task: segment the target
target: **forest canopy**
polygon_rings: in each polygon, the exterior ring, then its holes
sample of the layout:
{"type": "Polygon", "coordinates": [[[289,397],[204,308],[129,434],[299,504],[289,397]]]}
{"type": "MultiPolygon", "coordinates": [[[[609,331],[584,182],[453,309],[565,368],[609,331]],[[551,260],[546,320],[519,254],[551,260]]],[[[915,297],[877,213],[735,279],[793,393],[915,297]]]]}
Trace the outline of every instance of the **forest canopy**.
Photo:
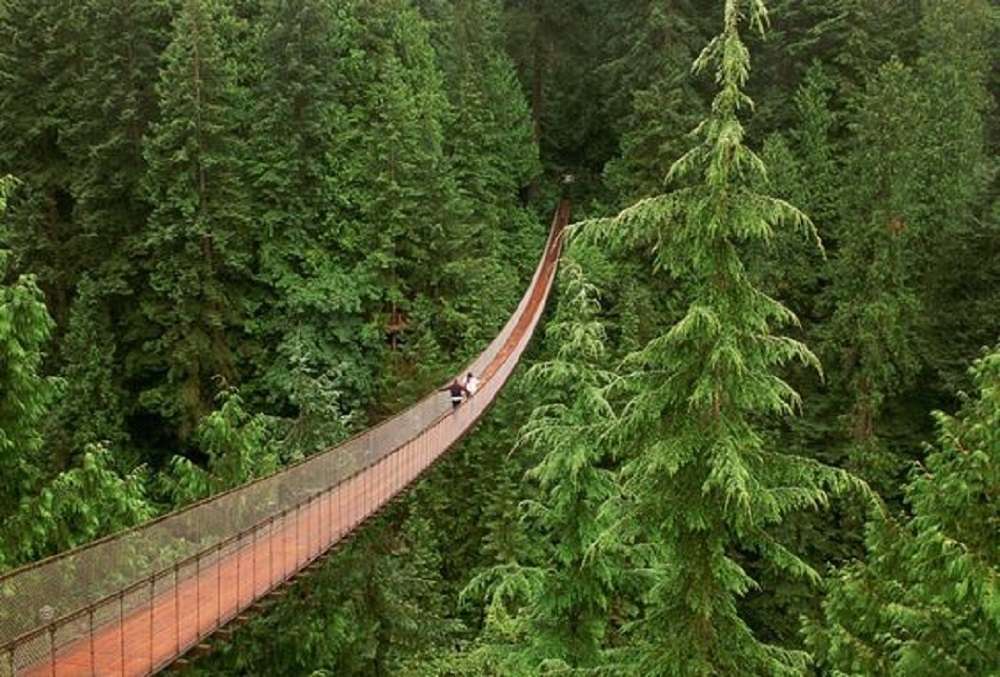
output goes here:
{"type": "Polygon", "coordinates": [[[989,675],[1000,665],[1000,16],[988,0],[0,0],[0,542],[0,574],[114,533],[266,475],[333,446],[430,393],[497,335],[527,286],[559,198],[572,199],[574,218],[539,335],[490,414],[446,459],[318,569],[187,670],[201,674],[336,675],[989,675]]]}

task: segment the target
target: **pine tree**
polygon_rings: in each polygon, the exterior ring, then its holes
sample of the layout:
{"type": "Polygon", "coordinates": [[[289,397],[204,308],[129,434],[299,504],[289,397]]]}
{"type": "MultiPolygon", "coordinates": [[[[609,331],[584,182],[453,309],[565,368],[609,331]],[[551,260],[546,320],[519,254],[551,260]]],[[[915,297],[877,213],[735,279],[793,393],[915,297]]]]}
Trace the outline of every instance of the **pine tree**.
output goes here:
{"type": "Polygon", "coordinates": [[[540,170],[537,147],[533,140],[530,114],[512,63],[504,51],[499,3],[494,0],[476,0],[466,3],[424,2],[422,10],[431,22],[431,32],[450,105],[444,120],[444,150],[457,184],[456,227],[450,246],[450,260],[445,277],[447,302],[434,309],[436,334],[455,337],[455,344],[471,356],[490,340],[522,293],[525,263],[532,260],[539,247],[540,232],[535,219],[517,201],[518,190],[532,182],[540,170]]]}
{"type": "Polygon", "coordinates": [[[144,336],[143,354],[130,357],[143,366],[148,385],[140,397],[141,404],[175,424],[182,439],[192,432],[198,420],[212,409],[218,378],[235,385],[239,377],[236,337],[244,327],[246,300],[254,294],[250,271],[254,238],[242,170],[244,144],[239,135],[239,95],[234,64],[223,49],[218,27],[228,20],[224,6],[213,0],[186,0],[174,23],[174,38],[165,53],[157,90],[162,115],[147,137],[145,155],[149,168],[145,183],[150,201],[156,205],[141,239],[141,254],[150,292],[141,300],[143,313],[154,331],[144,336]]]}
{"type": "Polygon", "coordinates": [[[915,215],[921,188],[913,169],[919,158],[920,101],[919,84],[911,70],[896,60],[882,67],[869,84],[858,111],[851,155],[847,162],[848,175],[854,177],[845,192],[841,215],[835,234],[839,245],[831,263],[832,282],[827,295],[836,304],[826,328],[827,346],[835,376],[831,383],[846,395],[848,411],[847,423],[854,466],[883,490],[888,489],[900,463],[880,439],[879,422],[887,401],[910,386],[922,366],[921,324],[924,313],[917,288],[915,252],[925,225],[915,215]]]}
{"type": "Polygon", "coordinates": [[[84,259],[88,275],[101,287],[120,295],[126,293],[135,279],[130,253],[132,243],[129,238],[149,217],[151,206],[140,184],[147,170],[143,154],[143,139],[158,114],[158,103],[155,89],[161,53],[169,40],[171,2],[167,0],[137,3],[132,0],[88,0],[80,6],[83,45],[80,63],[80,77],[67,97],[72,119],[60,133],[67,153],[73,161],[72,190],[75,201],[74,222],[80,230],[83,247],[79,253],[84,259]]]}
{"type": "Polygon", "coordinates": [[[890,675],[989,675],[1000,662],[1000,555],[996,546],[996,528],[1000,521],[1000,463],[1000,350],[995,350],[976,363],[971,371],[978,394],[967,399],[956,417],[937,412],[937,443],[922,466],[914,471],[906,492],[912,513],[901,524],[884,517],[869,523],[866,534],[867,559],[844,567],[830,583],[821,618],[807,623],[807,642],[823,668],[838,674],[890,675]]]}
{"type": "Polygon", "coordinates": [[[15,256],[14,265],[18,271],[31,271],[46,296],[47,306],[61,327],[67,318],[72,291],[81,270],[81,258],[74,255],[83,245],[73,219],[75,204],[71,189],[73,168],[61,136],[73,119],[69,105],[78,72],[81,21],[79,4],[71,0],[42,0],[30,3],[4,2],[0,8],[0,140],[0,168],[19,177],[19,186],[11,201],[7,218],[11,225],[7,236],[15,256]]]}
{"type": "Polygon", "coordinates": [[[990,101],[988,80],[992,63],[989,47],[997,33],[996,20],[992,20],[990,3],[979,0],[949,0],[941,2],[925,2],[920,44],[922,53],[914,68],[923,94],[921,104],[927,108],[926,123],[919,134],[924,158],[916,167],[923,188],[919,195],[919,219],[927,224],[927,238],[919,261],[921,298],[930,315],[928,359],[947,390],[965,384],[966,366],[984,345],[988,345],[1000,332],[994,313],[982,312],[993,302],[991,281],[1000,275],[1000,264],[987,253],[997,240],[995,227],[990,229],[989,183],[996,180],[996,163],[991,161],[987,135],[991,107],[995,116],[996,104],[990,101]],[[979,258],[984,265],[968,266],[963,262],[979,258]]]}
{"type": "Polygon", "coordinates": [[[608,237],[617,244],[650,247],[654,260],[654,273],[673,277],[691,302],[674,326],[628,357],[623,381],[628,400],[616,430],[626,459],[621,473],[620,532],[648,577],[642,616],[627,629],[635,641],[635,670],[642,674],[800,674],[809,660],[806,654],[759,641],[741,616],[736,603],[756,586],[739,562],[740,553],[758,558],[788,576],[818,580],[818,574],[774,538],[769,529],[792,513],[824,506],[830,492],[846,491],[853,483],[847,474],[766,447],[759,420],[791,415],[798,406],[798,396],[777,371],[791,360],[818,367],[817,359],[799,342],[773,333],[773,326],[796,321],[792,313],[753,285],[740,251],[751,243],[771,241],[778,226],[788,223],[808,234],[813,230],[806,216],[787,203],[754,190],[765,170],[759,158],[745,145],[740,113],[751,104],[743,89],[749,73],[749,54],[740,35],[744,18],[761,31],[767,18],[763,3],[726,0],[722,33],[710,43],[695,62],[698,72],[714,66],[718,90],[708,118],[696,129],[701,142],[674,164],[668,179],[684,183],[672,193],[640,202],[612,221],[608,237]]]}
{"type": "Polygon", "coordinates": [[[66,363],[61,375],[66,385],[65,394],[56,413],[58,423],[55,427],[53,441],[62,448],[63,453],[76,453],[93,444],[105,443],[110,448],[120,452],[128,445],[129,439],[125,418],[128,396],[119,379],[117,352],[113,338],[115,334],[109,311],[99,284],[86,274],[79,283],[63,345],[66,363]]]}
{"type": "Polygon", "coordinates": [[[618,9],[627,28],[618,39],[624,44],[616,47],[614,57],[602,68],[613,84],[608,87],[607,98],[611,120],[621,120],[620,156],[609,163],[605,170],[605,178],[622,204],[629,204],[641,198],[660,193],[663,187],[662,168],[684,151],[684,136],[705,111],[706,101],[690,76],[689,65],[708,34],[703,32],[700,12],[688,2],[646,2],[618,9]],[[629,100],[620,101],[626,92],[629,100]]]}
{"type": "Polygon", "coordinates": [[[557,314],[546,333],[557,347],[554,359],[533,366],[527,377],[542,403],[522,430],[522,444],[533,448],[541,460],[525,475],[539,490],[523,506],[523,520],[528,526],[528,537],[541,545],[537,565],[507,575],[522,576],[530,592],[518,612],[522,639],[515,660],[530,671],[596,667],[602,663],[615,585],[622,563],[597,547],[607,526],[602,519],[601,508],[615,495],[614,476],[608,465],[610,455],[602,441],[613,413],[604,393],[614,376],[602,368],[607,359],[604,329],[597,315],[596,290],[588,285],[578,264],[571,259],[562,262],[561,285],[563,297],[557,314]]]}
{"type": "Polygon", "coordinates": [[[337,188],[333,163],[336,135],[345,133],[348,115],[340,93],[348,84],[352,63],[350,36],[358,30],[358,19],[346,6],[335,13],[328,2],[313,0],[273,0],[264,4],[262,23],[266,28],[257,43],[262,72],[256,88],[249,167],[264,236],[260,248],[260,277],[269,290],[255,322],[263,350],[256,385],[279,413],[295,416],[292,375],[294,361],[333,380],[349,406],[357,406],[372,396],[374,364],[369,356],[379,350],[378,337],[368,327],[373,301],[378,295],[373,273],[357,266],[338,237],[337,188]]]}

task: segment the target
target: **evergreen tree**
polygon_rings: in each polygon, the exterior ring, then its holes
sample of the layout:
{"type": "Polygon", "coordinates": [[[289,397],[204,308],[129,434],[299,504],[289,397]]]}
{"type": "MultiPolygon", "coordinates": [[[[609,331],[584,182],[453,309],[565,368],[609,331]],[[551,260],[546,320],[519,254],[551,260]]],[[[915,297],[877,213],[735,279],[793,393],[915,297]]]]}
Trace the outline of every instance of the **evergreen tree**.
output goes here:
{"type": "Polygon", "coordinates": [[[600,509],[615,493],[613,472],[606,466],[609,455],[602,442],[612,410],[604,395],[613,375],[602,368],[606,358],[604,330],[597,316],[596,291],[585,282],[581,267],[571,260],[566,260],[561,275],[563,301],[546,334],[557,346],[555,359],[533,366],[527,377],[543,401],[522,431],[522,444],[532,447],[542,460],[525,475],[538,489],[537,495],[523,505],[523,520],[528,526],[527,538],[540,544],[536,566],[501,566],[499,573],[504,579],[492,592],[501,595],[511,586],[524,588],[525,594],[509,630],[516,638],[515,647],[492,647],[505,674],[537,673],[544,670],[594,668],[602,663],[615,582],[622,564],[595,547],[607,526],[601,519],[600,509]]]}
{"type": "Polygon", "coordinates": [[[621,35],[613,57],[602,68],[613,84],[607,87],[608,106],[613,112],[608,115],[613,120],[621,120],[620,155],[607,165],[604,175],[621,204],[630,204],[641,198],[660,193],[663,188],[663,168],[684,151],[684,136],[700,119],[705,108],[705,98],[691,77],[689,66],[699,47],[710,34],[704,31],[701,14],[691,2],[644,2],[618,9],[627,28],[621,35]],[[619,101],[626,93],[629,99],[619,101]]]}
{"type": "Polygon", "coordinates": [[[70,97],[78,72],[81,21],[79,3],[72,0],[41,0],[32,3],[6,2],[0,3],[0,139],[0,168],[19,177],[19,187],[10,202],[8,239],[15,257],[14,264],[17,271],[31,271],[44,293],[51,313],[61,326],[66,320],[73,288],[80,273],[82,260],[74,254],[83,246],[72,218],[75,204],[71,190],[72,166],[60,136],[71,123],[70,97]]]}
{"type": "Polygon", "coordinates": [[[214,0],[186,0],[175,20],[173,40],[164,54],[158,89],[162,117],[147,136],[145,156],[150,169],[145,179],[149,198],[156,206],[141,237],[141,255],[150,291],[140,302],[149,328],[141,354],[130,357],[147,383],[140,397],[141,404],[175,424],[181,438],[189,436],[199,419],[211,410],[219,378],[233,385],[239,380],[237,338],[245,324],[245,306],[254,293],[250,272],[254,238],[243,177],[244,145],[239,135],[239,95],[234,64],[224,49],[218,30],[228,19],[224,6],[214,0]]]}
{"type": "Polygon", "coordinates": [[[171,1],[165,0],[137,3],[131,0],[88,0],[80,4],[82,44],[79,79],[68,96],[71,118],[60,132],[66,151],[73,163],[72,190],[75,203],[73,219],[81,234],[80,255],[89,275],[100,290],[125,295],[136,281],[129,253],[133,253],[131,236],[144,225],[152,209],[141,184],[147,168],[143,155],[143,141],[158,113],[156,86],[160,56],[169,39],[171,1]]]}
{"type": "Polygon", "coordinates": [[[65,452],[79,452],[93,444],[105,443],[111,448],[121,452],[128,445],[129,439],[125,421],[127,394],[118,379],[118,363],[112,322],[99,285],[89,276],[84,276],[78,287],[63,345],[66,361],[62,374],[66,387],[65,394],[56,413],[58,422],[53,432],[54,442],[65,452]]]}
{"type": "Polygon", "coordinates": [[[337,222],[338,185],[334,180],[335,136],[346,131],[347,111],[341,97],[356,62],[348,38],[358,31],[358,18],[346,6],[335,13],[331,4],[321,0],[273,0],[265,3],[261,22],[266,28],[257,45],[262,72],[255,96],[249,173],[253,176],[255,200],[263,231],[260,249],[260,275],[268,290],[255,325],[265,355],[259,358],[261,373],[256,385],[281,414],[294,415],[295,363],[332,379],[345,398],[344,406],[357,406],[372,396],[374,364],[369,356],[378,353],[380,338],[369,325],[372,307],[379,294],[374,273],[352,260],[337,222]]]}
{"type": "Polygon", "coordinates": [[[456,218],[459,222],[452,243],[452,260],[446,269],[448,302],[438,312],[436,333],[455,336],[455,344],[471,355],[490,340],[523,290],[523,277],[539,245],[536,220],[517,203],[518,190],[532,182],[540,170],[537,147],[532,137],[531,118],[512,64],[504,51],[499,3],[494,0],[475,0],[467,3],[423,2],[423,12],[430,18],[434,43],[450,106],[444,121],[444,148],[459,191],[456,218]]]}
{"type": "Polygon", "coordinates": [[[915,67],[922,93],[921,105],[927,109],[926,123],[920,131],[920,146],[925,156],[916,167],[922,188],[919,197],[919,219],[926,224],[927,236],[918,261],[921,299],[930,316],[928,360],[938,373],[943,386],[950,390],[965,382],[966,365],[1000,333],[996,314],[982,311],[995,301],[991,280],[1000,274],[1000,263],[988,253],[998,242],[989,211],[989,181],[996,181],[996,163],[990,159],[987,132],[991,106],[995,117],[996,108],[989,95],[988,80],[992,63],[989,47],[998,34],[998,24],[988,2],[980,0],[949,0],[942,2],[925,2],[921,30],[921,55],[915,67]],[[971,267],[962,263],[977,258],[984,264],[971,267]]]}
{"type": "Polygon", "coordinates": [[[901,524],[884,517],[869,523],[866,535],[867,559],[844,567],[830,583],[821,618],[807,624],[807,641],[822,667],[836,674],[891,675],[987,675],[1000,664],[1000,557],[996,544],[996,528],[1000,520],[1000,463],[1000,350],[995,350],[975,364],[972,373],[978,394],[967,399],[956,417],[937,412],[937,443],[922,466],[914,471],[906,492],[912,513],[901,524]]]}
{"type": "Polygon", "coordinates": [[[836,235],[838,246],[832,265],[832,284],[828,291],[836,304],[826,330],[836,378],[832,381],[846,396],[850,412],[847,420],[854,466],[885,490],[899,463],[879,439],[878,424],[887,400],[910,386],[922,366],[921,325],[924,314],[915,279],[915,251],[924,225],[916,218],[917,192],[921,189],[913,168],[919,159],[919,83],[908,68],[896,60],[885,64],[869,85],[858,114],[852,152],[847,165],[853,179],[846,192],[836,235]]]}
{"type": "Polygon", "coordinates": [[[792,513],[825,505],[829,492],[846,490],[853,482],[846,474],[766,447],[759,425],[760,418],[787,416],[798,407],[798,396],[776,371],[791,360],[818,367],[815,357],[798,341],[772,333],[774,325],[792,323],[795,315],[754,286],[740,252],[748,244],[772,239],[777,226],[788,223],[810,233],[809,220],[791,205],[754,190],[765,167],[745,143],[739,113],[751,104],[742,89],[749,74],[749,55],[740,35],[744,19],[763,31],[766,15],[763,3],[726,0],[722,31],[696,59],[697,71],[714,66],[719,90],[708,118],[696,130],[702,142],[674,164],[669,179],[688,182],[671,193],[638,203],[612,221],[609,236],[614,242],[652,247],[655,272],[676,278],[691,302],[681,320],[627,358],[624,380],[628,400],[616,430],[627,457],[621,473],[620,531],[648,576],[643,615],[627,629],[635,640],[635,670],[642,674],[800,674],[809,660],[806,654],[759,641],[740,615],[736,602],[756,586],[736,557],[750,553],[786,575],[818,580],[817,573],[775,539],[770,530],[792,513]]]}

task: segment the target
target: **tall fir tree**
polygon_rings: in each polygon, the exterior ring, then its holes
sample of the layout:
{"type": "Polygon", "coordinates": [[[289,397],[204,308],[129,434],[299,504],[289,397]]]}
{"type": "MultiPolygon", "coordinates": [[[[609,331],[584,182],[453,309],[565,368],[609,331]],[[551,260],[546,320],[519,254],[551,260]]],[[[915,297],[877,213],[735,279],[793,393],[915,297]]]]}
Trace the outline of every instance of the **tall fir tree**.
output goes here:
{"type": "Polygon", "coordinates": [[[145,183],[154,210],[140,240],[142,265],[148,277],[149,292],[140,301],[148,326],[140,354],[129,356],[145,382],[139,402],[174,425],[180,438],[190,436],[200,418],[212,410],[219,379],[234,385],[239,379],[238,337],[245,330],[246,306],[254,291],[251,269],[256,233],[250,213],[243,166],[245,145],[240,136],[240,104],[236,68],[220,39],[220,27],[230,20],[225,6],[215,0],[185,0],[174,22],[173,40],[165,52],[157,90],[162,115],[146,139],[145,157],[149,167],[145,183]]]}
{"type": "Polygon", "coordinates": [[[532,182],[540,171],[537,146],[532,137],[531,117],[512,63],[504,51],[500,4],[495,0],[476,0],[467,3],[427,2],[420,3],[432,26],[432,37],[449,100],[449,113],[444,119],[444,146],[459,193],[456,217],[459,223],[451,242],[452,260],[447,269],[445,294],[448,298],[439,315],[442,334],[455,336],[455,344],[472,355],[494,335],[521,293],[529,262],[538,249],[541,232],[534,217],[518,203],[518,191],[532,182]]]}
{"type": "Polygon", "coordinates": [[[379,352],[382,337],[371,324],[374,306],[380,296],[374,271],[360,264],[349,249],[351,236],[340,227],[334,154],[355,151],[335,147],[336,136],[345,133],[348,113],[342,91],[347,88],[358,57],[351,52],[360,19],[348,4],[337,11],[324,0],[273,0],[264,4],[263,33],[257,43],[262,72],[256,88],[248,173],[252,176],[255,206],[263,232],[259,251],[260,277],[268,292],[260,304],[253,329],[262,348],[255,387],[278,413],[295,416],[296,385],[292,376],[298,366],[326,375],[343,395],[345,407],[358,407],[372,396],[377,362],[370,358],[379,352]]]}
{"type": "Polygon", "coordinates": [[[562,299],[546,337],[556,346],[553,358],[532,367],[526,378],[540,403],[521,432],[521,447],[531,448],[539,461],[524,476],[536,489],[521,506],[525,537],[536,543],[535,552],[514,552],[515,562],[502,564],[470,584],[472,589],[493,578],[490,605],[494,610],[486,622],[492,625],[483,646],[470,657],[474,664],[495,664],[502,674],[536,674],[547,671],[593,669],[604,664],[604,655],[618,580],[623,563],[599,545],[607,527],[601,509],[616,493],[610,452],[605,442],[609,422],[614,420],[612,405],[604,398],[614,375],[605,368],[608,357],[595,288],[588,284],[580,265],[571,259],[564,261],[560,275],[562,299]],[[519,590],[510,618],[497,612],[511,600],[503,598],[513,590],[519,590]],[[506,642],[492,643],[488,637],[508,638],[506,642]]]}
{"type": "Polygon", "coordinates": [[[751,63],[740,33],[744,21],[763,31],[767,16],[763,3],[726,0],[722,31],[695,60],[696,71],[713,68],[719,89],[709,115],[695,131],[701,142],[673,165],[669,178],[683,183],[673,192],[640,202],[613,219],[606,233],[614,243],[652,248],[655,274],[672,276],[690,302],[679,322],[626,359],[623,386],[627,399],[616,434],[626,456],[620,479],[623,495],[618,507],[620,531],[647,580],[642,616],[627,628],[636,645],[627,654],[638,673],[651,675],[802,674],[808,662],[807,654],[760,641],[740,614],[737,602],[756,586],[739,559],[751,555],[788,576],[817,580],[819,574],[775,539],[771,530],[791,513],[825,506],[830,493],[848,490],[854,483],[847,474],[767,447],[760,426],[761,419],[790,416],[798,406],[798,394],[780,377],[781,366],[793,361],[819,367],[816,359],[802,343],[774,333],[773,326],[795,322],[792,312],[754,286],[741,251],[751,243],[773,240],[775,228],[789,223],[809,236],[813,229],[806,216],[787,203],[756,191],[765,166],[745,144],[740,114],[751,103],[743,91],[751,63]]]}
{"type": "Polygon", "coordinates": [[[7,216],[10,226],[8,237],[15,257],[14,266],[21,272],[32,271],[45,295],[48,308],[60,327],[66,322],[74,286],[82,270],[82,259],[74,255],[83,245],[80,232],[73,222],[75,203],[71,188],[73,168],[61,136],[72,123],[71,101],[80,62],[81,23],[79,3],[68,0],[43,0],[30,3],[4,2],[0,7],[0,139],[0,168],[19,177],[18,189],[11,199],[7,216]]]}

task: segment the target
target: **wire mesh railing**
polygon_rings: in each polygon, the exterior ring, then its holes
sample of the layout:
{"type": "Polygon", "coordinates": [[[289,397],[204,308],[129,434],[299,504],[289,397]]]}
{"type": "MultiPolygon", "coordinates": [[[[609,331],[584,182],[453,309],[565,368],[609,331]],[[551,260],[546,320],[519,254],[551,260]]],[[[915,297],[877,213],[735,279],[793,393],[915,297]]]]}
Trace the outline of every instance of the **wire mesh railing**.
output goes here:
{"type": "Polygon", "coordinates": [[[482,383],[476,395],[453,411],[447,395],[435,392],[401,413],[330,450],[307,459],[276,474],[213,497],[133,529],[16,570],[0,578],[0,677],[27,675],[142,675],[157,672],[321,555],[411,483],[473,425],[492,402],[516,366],[537,325],[554,278],[559,253],[561,229],[569,219],[569,202],[563,202],[556,213],[546,247],[527,292],[500,333],[466,370],[480,375],[482,383]]]}

